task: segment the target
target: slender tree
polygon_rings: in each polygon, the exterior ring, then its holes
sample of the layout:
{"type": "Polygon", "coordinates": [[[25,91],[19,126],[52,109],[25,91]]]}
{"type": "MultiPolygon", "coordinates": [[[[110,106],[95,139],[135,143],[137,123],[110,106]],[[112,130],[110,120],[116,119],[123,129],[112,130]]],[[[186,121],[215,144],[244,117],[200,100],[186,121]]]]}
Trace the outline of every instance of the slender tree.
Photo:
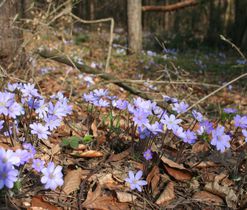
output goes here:
{"type": "Polygon", "coordinates": [[[129,53],[140,53],[142,49],[142,17],[141,19],[142,11],[142,1],[140,0],[127,0],[127,5],[128,25],[128,45],[129,53]]]}
{"type": "Polygon", "coordinates": [[[0,37],[0,65],[8,70],[8,69],[15,68],[19,67],[23,60],[23,55],[21,55],[19,50],[23,40],[23,35],[21,30],[16,25],[16,18],[18,14],[19,4],[19,0],[1,0],[0,3],[0,32],[1,30],[0,37]]]}

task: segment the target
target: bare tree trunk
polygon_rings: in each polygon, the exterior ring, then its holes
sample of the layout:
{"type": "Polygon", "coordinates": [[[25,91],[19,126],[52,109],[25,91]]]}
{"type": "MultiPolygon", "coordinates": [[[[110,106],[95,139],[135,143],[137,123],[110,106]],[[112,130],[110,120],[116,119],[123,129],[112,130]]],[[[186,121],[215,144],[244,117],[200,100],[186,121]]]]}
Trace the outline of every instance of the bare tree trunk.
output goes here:
{"type": "Polygon", "coordinates": [[[16,20],[15,18],[18,13],[19,4],[19,0],[2,0],[0,3],[1,7],[0,8],[0,65],[6,69],[15,68],[19,67],[23,60],[23,56],[17,56],[20,49],[20,47],[23,41],[23,36],[22,31],[18,28],[16,26],[16,20]]]}
{"type": "Polygon", "coordinates": [[[142,4],[141,0],[127,0],[127,4],[128,24],[128,45],[129,53],[140,53],[142,49],[142,20],[141,16],[142,10],[142,4]]]}

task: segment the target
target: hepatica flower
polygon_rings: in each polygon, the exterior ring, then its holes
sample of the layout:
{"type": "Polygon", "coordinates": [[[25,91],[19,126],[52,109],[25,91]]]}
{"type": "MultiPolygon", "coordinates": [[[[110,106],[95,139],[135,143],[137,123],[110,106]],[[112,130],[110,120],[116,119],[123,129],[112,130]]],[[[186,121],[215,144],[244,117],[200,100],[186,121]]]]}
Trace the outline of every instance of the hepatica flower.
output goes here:
{"type": "Polygon", "coordinates": [[[204,119],[203,115],[199,112],[195,110],[193,110],[192,113],[192,115],[194,118],[195,119],[199,122],[202,122],[204,119]]]}
{"type": "Polygon", "coordinates": [[[16,181],[17,181],[18,171],[10,164],[0,164],[0,190],[5,186],[10,189],[13,188],[15,180],[16,181]]]}
{"type": "Polygon", "coordinates": [[[50,135],[50,131],[48,131],[48,127],[46,126],[44,126],[40,123],[32,123],[31,125],[30,123],[31,133],[37,135],[39,139],[46,139],[44,140],[48,139],[48,135],[50,135]]]}
{"type": "Polygon", "coordinates": [[[180,119],[176,119],[176,118],[172,113],[170,116],[166,115],[164,115],[164,118],[160,121],[164,124],[165,124],[168,130],[175,130],[179,127],[178,124],[183,121],[180,119]]]}
{"type": "Polygon", "coordinates": [[[150,123],[149,122],[149,121],[147,117],[148,117],[148,115],[145,111],[144,113],[143,110],[136,110],[135,112],[134,110],[134,115],[133,120],[136,125],[141,126],[144,124],[150,123]]]}
{"type": "Polygon", "coordinates": [[[130,184],[130,186],[131,190],[135,190],[136,188],[140,193],[142,190],[142,186],[148,185],[146,184],[148,183],[144,180],[141,180],[141,178],[143,174],[143,173],[140,169],[136,174],[135,176],[133,171],[129,171],[129,177],[124,180],[130,184]]]}
{"type": "Polygon", "coordinates": [[[239,127],[243,129],[247,128],[247,116],[243,116],[237,115],[234,117],[234,123],[235,127],[239,127]]]}
{"type": "Polygon", "coordinates": [[[230,142],[229,144],[230,139],[230,136],[225,134],[224,131],[224,127],[220,126],[217,127],[217,128],[212,131],[212,137],[211,144],[215,146],[216,146],[217,150],[221,151],[219,152],[223,152],[226,150],[224,149],[230,148],[230,142]]]}
{"type": "Polygon", "coordinates": [[[183,139],[184,142],[191,144],[195,143],[195,142],[197,138],[196,134],[195,133],[195,132],[188,130],[183,133],[185,133],[185,137],[183,139]]]}
{"type": "Polygon", "coordinates": [[[32,168],[38,172],[41,172],[44,167],[45,161],[44,161],[40,159],[33,159],[32,168]]]}
{"type": "Polygon", "coordinates": [[[172,106],[172,110],[177,112],[178,114],[186,112],[186,111],[189,106],[188,104],[182,101],[183,102],[173,104],[172,106]]]}
{"type": "Polygon", "coordinates": [[[49,189],[54,190],[59,186],[62,186],[64,182],[63,180],[62,167],[58,165],[59,166],[54,166],[56,165],[52,162],[49,162],[47,168],[42,169],[41,171],[43,175],[41,179],[41,184],[42,182],[45,186],[45,189],[49,189]]]}
{"type": "Polygon", "coordinates": [[[152,158],[152,151],[149,149],[147,149],[143,154],[144,158],[147,160],[151,160],[152,158]]]}
{"type": "Polygon", "coordinates": [[[8,164],[15,165],[19,165],[20,163],[20,158],[11,150],[6,150],[2,148],[0,148],[0,165],[8,164]]]}
{"type": "Polygon", "coordinates": [[[224,113],[229,114],[233,114],[237,112],[237,110],[233,108],[225,108],[223,109],[224,113]]]}

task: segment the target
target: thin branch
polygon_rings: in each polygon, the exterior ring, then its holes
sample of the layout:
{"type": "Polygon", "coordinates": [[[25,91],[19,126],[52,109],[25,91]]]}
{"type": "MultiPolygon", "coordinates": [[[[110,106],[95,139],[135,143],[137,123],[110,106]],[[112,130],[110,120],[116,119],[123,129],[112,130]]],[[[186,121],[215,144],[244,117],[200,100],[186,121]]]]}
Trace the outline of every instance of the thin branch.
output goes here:
{"type": "Polygon", "coordinates": [[[160,6],[144,6],[142,7],[142,11],[156,11],[169,12],[185,8],[190,6],[194,6],[198,4],[199,3],[195,0],[184,0],[184,1],[176,3],[170,5],[160,6]]]}
{"type": "Polygon", "coordinates": [[[109,67],[111,55],[112,49],[113,38],[114,24],[114,19],[112,18],[107,18],[96,20],[84,20],[76,16],[72,13],[70,13],[71,16],[78,21],[83,23],[86,24],[92,24],[97,23],[106,22],[110,21],[111,24],[110,29],[110,35],[109,42],[108,53],[105,66],[105,72],[107,72],[109,67]]]}
{"type": "Polygon", "coordinates": [[[187,112],[197,105],[204,101],[221,90],[229,85],[242,78],[246,76],[247,76],[247,73],[243,73],[245,74],[242,74],[234,79],[230,81],[214,91],[209,94],[198,101],[189,107],[186,111],[187,112]]]}

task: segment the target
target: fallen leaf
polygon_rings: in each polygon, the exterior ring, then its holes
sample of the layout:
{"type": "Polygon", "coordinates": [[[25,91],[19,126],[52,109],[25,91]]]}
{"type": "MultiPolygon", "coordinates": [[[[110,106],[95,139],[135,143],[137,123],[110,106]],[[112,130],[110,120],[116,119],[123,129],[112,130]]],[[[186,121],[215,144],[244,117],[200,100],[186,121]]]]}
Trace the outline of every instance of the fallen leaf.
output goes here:
{"type": "Polygon", "coordinates": [[[146,179],[147,182],[150,187],[151,185],[151,187],[153,194],[157,194],[154,192],[157,192],[158,182],[159,184],[160,178],[160,174],[159,167],[155,166],[154,166],[148,175],[146,179]]]}
{"type": "Polygon", "coordinates": [[[161,161],[162,159],[163,163],[173,168],[175,168],[183,170],[187,170],[185,167],[169,159],[164,156],[162,156],[161,161]]]}
{"type": "Polygon", "coordinates": [[[113,198],[115,197],[109,196],[101,195],[101,186],[100,188],[99,184],[93,192],[92,189],[88,192],[86,200],[83,202],[82,206],[87,209],[107,210],[111,209],[126,210],[130,209],[127,203],[122,203],[118,202],[113,198]]]}
{"type": "Polygon", "coordinates": [[[128,202],[132,202],[136,200],[137,196],[134,195],[126,192],[121,192],[117,191],[116,193],[118,201],[123,203],[128,202]]]}
{"type": "Polygon", "coordinates": [[[80,168],[78,169],[69,171],[66,175],[64,179],[63,191],[68,195],[69,194],[73,192],[79,188],[81,181],[82,169],[80,168]]]}
{"type": "Polygon", "coordinates": [[[198,141],[199,142],[196,142],[192,147],[192,151],[191,149],[192,153],[198,153],[205,152],[209,150],[209,147],[207,143],[198,141]]]}
{"type": "Polygon", "coordinates": [[[131,149],[131,148],[128,149],[122,152],[117,154],[113,154],[108,158],[107,162],[114,162],[119,161],[123,159],[128,156],[129,156],[131,149]]]}
{"type": "Polygon", "coordinates": [[[192,199],[194,199],[194,200],[209,204],[209,203],[211,204],[218,205],[222,205],[224,202],[222,198],[214,194],[210,193],[206,191],[198,191],[200,192],[196,192],[193,196],[192,199]]]}
{"type": "Polygon", "coordinates": [[[226,200],[228,207],[233,208],[235,208],[237,204],[238,198],[236,194],[232,189],[227,186],[223,186],[219,184],[219,183],[215,181],[216,182],[207,183],[205,186],[205,190],[217,195],[218,195],[226,199],[226,200]]]}
{"type": "Polygon", "coordinates": [[[73,149],[77,151],[85,150],[87,147],[87,146],[83,144],[79,144],[77,148],[73,149]]]}
{"type": "Polygon", "coordinates": [[[211,167],[216,167],[219,165],[211,161],[203,161],[199,163],[195,163],[189,162],[188,165],[192,168],[198,168],[199,169],[211,167]]]}
{"type": "Polygon", "coordinates": [[[82,152],[78,151],[75,151],[71,153],[69,153],[73,156],[85,158],[91,158],[102,157],[103,155],[103,153],[99,151],[93,150],[90,150],[82,152]]]}
{"type": "Polygon", "coordinates": [[[169,204],[169,202],[171,202],[175,197],[174,189],[174,185],[173,182],[169,182],[164,190],[156,201],[155,203],[161,206],[165,206],[169,204]]]}
{"type": "Polygon", "coordinates": [[[110,174],[103,175],[98,178],[100,186],[103,188],[106,188],[112,190],[123,188],[122,186],[124,186],[117,183],[119,182],[116,182],[113,178],[112,174],[108,173],[110,174]]]}
{"type": "Polygon", "coordinates": [[[93,134],[93,135],[95,138],[98,137],[98,130],[96,124],[96,122],[95,119],[91,125],[91,127],[93,134]]]}
{"type": "Polygon", "coordinates": [[[31,203],[31,207],[28,208],[28,210],[33,210],[37,209],[42,210],[61,210],[62,208],[57,207],[48,203],[48,202],[43,201],[42,197],[40,196],[35,196],[34,198],[33,196],[31,203]]]}
{"type": "Polygon", "coordinates": [[[185,170],[181,170],[167,166],[165,166],[165,168],[168,174],[177,180],[182,181],[187,181],[192,179],[192,176],[190,172],[189,174],[189,172],[185,170]]]}

